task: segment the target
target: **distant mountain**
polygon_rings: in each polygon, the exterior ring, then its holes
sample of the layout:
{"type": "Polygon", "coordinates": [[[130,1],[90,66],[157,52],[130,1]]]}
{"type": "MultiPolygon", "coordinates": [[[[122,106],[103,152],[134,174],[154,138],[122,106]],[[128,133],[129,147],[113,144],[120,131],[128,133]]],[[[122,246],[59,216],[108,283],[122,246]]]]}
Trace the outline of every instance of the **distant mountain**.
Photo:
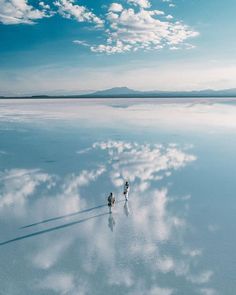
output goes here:
{"type": "Polygon", "coordinates": [[[105,89],[107,90],[98,91],[87,95],[98,96],[114,96],[119,95],[117,96],[124,95],[142,95],[143,92],[134,90],[127,87],[114,87],[116,88],[105,89]]]}
{"type": "Polygon", "coordinates": [[[209,89],[196,91],[161,91],[157,90],[153,91],[139,91],[127,88],[128,87],[117,87],[115,88],[108,89],[100,91],[98,91],[93,93],[77,96],[80,97],[101,98],[105,98],[112,97],[110,98],[128,97],[126,98],[133,97],[148,97],[152,98],[179,97],[236,97],[236,88],[234,89],[216,90],[209,89]]]}
{"type": "MultiPolygon", "coordinates": [[[[117,87],[108,89],[94,92],[90,93],[86,93],[80,94],[82,93],[73,94],[69,94],[54,95],[36,94],[38,95],[20,96],[26,98],[31,98],[35,99],[40,98],[46,98],[44,99],[51,98],[186,98],[190,97],[194,98],[201,97],[223,97],[221,98],[228,97],[236,97],[236,88],[231,89],[215,90],[210,89],[193,91],[161,91],[157,90],[151,91],[139,91],[131,89],[127,87],[117,87]]],[[[6,98],[12,98],[10,97],[5,97],[6,98]]],[[[19,96],[16,98],[20,98],[19,96]]],[[[5,98],[1,97],[0,98],[5,98]]]]}

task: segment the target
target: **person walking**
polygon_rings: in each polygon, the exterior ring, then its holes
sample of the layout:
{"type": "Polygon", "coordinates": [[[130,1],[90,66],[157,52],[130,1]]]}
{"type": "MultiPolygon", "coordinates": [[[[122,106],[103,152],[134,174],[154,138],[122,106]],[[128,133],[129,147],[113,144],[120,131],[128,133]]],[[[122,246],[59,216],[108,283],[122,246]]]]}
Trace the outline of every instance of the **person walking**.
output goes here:
{"type": "Polygon", "coordinates": [[[114,206],[115,202],[115,198],[113,193],[111,192],[108,197],[107,201],[108,201],[109,212],[111,213],[112,210],[110,209],[114,206]]]}
{"type": "Polygon", "coordinates": [[[128,197],[130,188],[129,182],[127,180],[124,185],[124,192],[123,193],[125,197],[125,200],[128,201],[128,197]]]}

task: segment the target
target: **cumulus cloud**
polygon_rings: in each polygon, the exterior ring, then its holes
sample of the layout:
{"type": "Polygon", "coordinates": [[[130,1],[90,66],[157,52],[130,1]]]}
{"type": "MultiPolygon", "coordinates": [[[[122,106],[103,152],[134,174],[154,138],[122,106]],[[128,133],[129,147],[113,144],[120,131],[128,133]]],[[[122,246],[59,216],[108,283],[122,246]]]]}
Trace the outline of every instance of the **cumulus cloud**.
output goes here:
{"type": "MultiPolygon", "coordinates": [[[[158,190],[151,190],[144,195],[139,193],[135,193],[135,202],[132,202],[132,211],[129,217],[129,222],[125,222],[120,215],[122,208],[114,208],[113,217],[121,223],[115,226],[116,235],[113,237],[104,229],[102,235],[99,229],[105,224],[100,219],[84,226],[82,235],[83,244],[85,240],[86,254],[82,263],[87,273],[92,274],[96,273],[101,267],[104,267],[104,276],[108,284],[116,286],[132,287],[130,294],[172,294],[172,288],[163,288],[157,289],[159,286],[153,286],[153,288],[146,290],[145,286],[142,287],[143,292],[133,292],[139,278],[139,274],[133,268],[128,266],[130,261],[136,261],[145,268],[148,273],[156,274],[160,272],[164,275],[171,272],[177,276],[185,277],[190,274],[190,265],[192,257],[188,257],[181,255],[181,247],[179,248],[181,257],[178,261],[167,248],[161,246],[167,242],[175,243],[177,235],[186,229],[186,221],[170,211],[172,200],[170,204],[170,197],[167,190],[165,188],[158,190]],[[123,266],[121,271],[119,265],[119,261],[129,261],[123,266]],[[132,238],[124,237],[124,230],[129,232],[132,238]],[[122,246],[117,242],[117,238],[122,234],[122,246]],[[96,262],[92,257],[97,257],[96,262]],[[91,236],[93,240],[91,244],[91,236]],[[159,293],[155,293],[158,289],[159,293]]],[[[85,253],[82,248],[80,253],[85,253]]]]}
{"type": "Polygon", "coordinates": [[[68,180],[67,180],[63,186],[64,188],[62,193],[69,194],[75,193],[78,188],[83,186],[87,186],[90,182],[95,180],[102,174],[106,171],[105,167],[103,165],[96,170],[90,170],[92,171],[84,170],[78,175],[71,175],[68,180]]]}
{"type": "Polygon", "coordinates": [[[94,23],[98,26],[102,26],[103,24],[103,20],[102,20],[94,14],[94,13],[84,6],[76,4],[74,0],[58,0],[54,2],[54,5],[58,7],[58,13],[65,18],[69,18],[67,19],[73,18],[77,20],[79,22],[89,22],[94,23]]]}
{"type": "MultiPolygon", "coordinates": [[[[134,206],[134,210],[140,214],[133,216],[133,220],[135,224],[135,227],[144,232],[148,232],[149,237],[156,240],[160,241],[164,241],[169,240],[174,230],[185,227],[185,223],[183,219],[179,217],[173,215],[169,212],[168,208],[169,204],[168,191],[164,188],[165,189],[152,191],[151,195],[148,197],[149,203],[144,204],[142,200],[139,200],[134,206]]],[[[159,267],[165,269],[165,266],[168,265],[167,270],[170,266],[168,258],[166,262],[162,261],[164,263],[159,267]]],[[[145,245],[142,251],[145,251],[145,245]]]]}
{"type": "Polygon", "coordinates": [[[128,269],[122,269],[122,271],[118,268],[114,268],[108,275],[108,283],[111,285],[123,286],[130,287],[134,284],[134,280],[132,272],[128,269]]]}
{"type": "MultiPolygon", "coordinates": [[[[165,188],[156,190],[152,190],[152,181],[156,181],[170,173],[183,167],[192,161],[197,160],[195,156],[186,153],[175,144],[170,144],[166,146],[158,144],[141,144],[134,142],[116,141],[111,140],[107,141],[94,143],[91,148],[85,150],[89,153],[94,149],[106,152],[108,156],[107,162],[111,170],[110,176],[112,181],[115,186],[123,185],[125,178],[131,180],[132,184],[132,195],[135,196],[135,201],[132,205],[132,214],[129,215],[129,223],[139,234],[139,242],[133,241],[123,247],[128,250],[130,258],[147,261],[147,257],[152,257],[152,270],[164,274],[172,272],[177,276],[181,276],[192,282],[199,284],[206,282],[209,275],[208,271],[202,273],[198,275],[191,275],[190,268],[190,261],[197,258],[201,254],[201,250],[184,248],[179,250],[183,258],[178,260],[169,254],[160,254],[156,243],[161,244],[176,238],[176,234],[186,229],[186,221],[181,216],[171,213],[170,208],[173,203],[181,199],[168,196],[168,190],[165,188]]],[[[108,245],[105,245],[110,242],[103,239],[102,243],[98,240],[95,247],[90,255],[100,256],[103,251],[107,252],[106,263],[115,259],[116,255],[108,245]]],[[[118,282],[113,282],[112,276],[109,276],[109,282],[113,284],[121,284],[126,285],[131,284],[133,280],[124,281],[122,276],[118,282]]],[[[153,294],[158,290],[160,294],[172,294],[172,289],[157,289],[158,287],[153,289],[153,294]]],[[[190,198],[180,198],[186,201],[190,198]]]]}
{"type": "Polygon", "coordinates": [[[175,262],[172,257],[164,256],[165,257],[161,257],[157,262],[157,266],[159,270],[163,273],[167,273],[174,270],[175,266],[175,262]]]}
{"type": "Polygon", "coordinates": [[[209,270],[203,272],[202,273],[189,275],[188,275],[187,279],[193,283],[198,284],[203,284],[208,283],[213,275],[213,272],[209,270]]]}
{"type": "Polygon", "coordinates": [[[149,286],[145,286],[142,280],[138,280],[140,281],[136,282],[136,288],[132,290],[132,291],[127,294],[130,295],[141,295],[145,294],[154,295],[169,295],[173,294],[174,290],[175,289],[168,288],[164,288],[157,285],[152,285],[151,287],[149,286]]]}
{"type": "MultiPolygon", "coordinates": [[[[54,207],[59,211],[67,211],[67,203],[71,211],[81,204],[80,188],[87,186],[104,174],[108,180],[114,180],[108,167],[112,170],[115,178],[119,178],[122,170],[134,172],[135,177],[132,186],[132,197],[129,202],[131,209],[128,218],[124,215],[124,204],[117,203],[112,216],[117,220],[113,234],[107,226],[107,217],[112,215],[104,213],[107,209],[103,208],[95,213],[84,213],[78,220],[102,213],[102,218],[92,218],[81,226],[65,231],[61,234],[50,234],[40,237],[40,244],[37,239],[33,239],[34,247],[30,244],[28,249],[27,256],[37,270],[31,274],[38,276],[36,286],[44,292],[75,295],[93,294],[96,287],[98,292],[102,289],[123,287],[128,289],[126,294],[136,294],[171,295],[175,290],[170,286],[150,285],[149,279],[143,273],[151,274],[151,278],[153,282],[161,275],[172,274],[197,285],[200,290],[211,277],[214,272],[199,270],[199,264],[193,263],[201,253],[195,249],[188,249],[182,239],[184,231],[188,228],[186,216],[182,210],[177,211],[183,202],[179,202],[180,198],[171,197],[165,187],[157,189],[153,188],[149,181],[155,180],[159,173],[180,169],[195,159],[195,157],[182,151],[178,145],[172,144],[165,146],[158,144],[149,145],[133,142],[115,141],[96,142],[83,152],[99,154],[104,154],[108,157],[101,157],[104,166],[99,166],[89,170],[83,170],[78,174],[71,174],[62,179],[57,180],[63,183],[53,195],[42,197],[38,195],[38,207],[31,204],[29,210],[34,216],[39,211],[54,207]],[[73,259],[75,268],[72,273],[66,273],[67,263],[60,264],[61,260],[69,262],[73,259]],[[91,281],[103,270],[102,283],[94,287],[91,281]],[[144,179],[143,183],[145,194],[135,189],[136,183],[140,183],[140,179],[144,179]],[[192,268],[197,267],[197,273],[192,274],[192,268]],[[136,267],[135,262],[141,266],[142,272],[136,267]],[[52,271],[58,268],[62,271],[53,273],[52,271]],[[145,166],[145,171],[141,170],[141,165],[145,166]],[[153,167],[149,166],[151,162],[155,163],[153,167]],[[138,167],[133,168],[138,160],[138,167]],[[46,271],[37,272],[38,268],[46,271]],[[115,166],[121,161],[121,166],[115,166]],[[172,246],[166,248],[167,243],[172,246]],[[172,205],[178,202],[179,206],[172,205]],[[145,183],[149,184],[145,189],[145,183]]],[[[8,181],[14,176],[22,180],[22,173],[18,173],[2,174],[1,183],[8,181]]],[[[60,219],[59,225],[64,223],[65,219],[60,219]]],[[[189,198],[182,197],[187,202],[189,198]]],[[[44,224],[46,229],[48,224],[44,224]]]]}
{"type": "MultiPolygon", "coordinates": [[[[129,258],[142,260],[146,261],[147,257],[153,257],[152,271],[158,271],[164,273],[173,272],[177,275],[185,276],[189,270],[189,265],[175,260],[169,255],[159,256],[156,242],[163,243],[171,239],[175,239],[176,233],[182,230],[186,227],[186,222],[182,217],[171,213],[169,209],[172,203],[180,200],[177,198],[169,198],[167,189],[153,190],[150,182],[159,179],[160,174],[164,175],[167,171],[171,172],[185,166],[196,159],[193,155],[187,154],[180,150],[177,145],[173,144],[165,146],[158,144],[150,145],[131,142],[109,140],[102,142],[96,142],[89,148],[82,150],[82,152],[93,153],[93,149],[97,153],[103,151],[108,157],[104,163],[105,167],[109,166],[110,176],[111,180],[115,186],[123,185],[125,177],[131,178],[132,184],[132,195],[135,196],[135,201],[132,205],[129,216],[129,226],[138,232],[139,242],[135,241],[123,241],[123,247],[129,252],[129,258]]],[[[96,268],[90,258],[95,256],[100,258],[98,264],[104,263],[107,268],[112,269],[108,276],[108,283],[115,285],[121,285],[129,286],[133,284],[133,273],[128,270],[125,276],[121,275],[118,280],[114,280],[113,275],[119,273],[119,268],[113,266],[118,256],[123,255],[116,249],[110,246],[109,236],[103,235],[99,235],[97,228],[101,226],[96,222],[84,229],[88,242],[85,267],[87,272],[94,272],[96,268]],[[89,243],[91,236],[93,236],[93,244],[89,243]],[[106,253],[105,257],[102,253],[106,253]]],[[[169,294],[172,290],[163,290],[163,294],[169,294]]],[[[185,259],[189,259],[193,257],[184,255],[185,259]]],[[[116,218],[117,211],[113,217],[116,218]]]]}
{"type": "Polygon", "coordinates": [[[215,289],[211,288],[202,288],[199,290],[199,294],[206,295],[217,295],[218,293],[215,289]]]}
{"type": "Polygon", "coordinates": [[[38,287],[41,289],[46,290],[50,290],[56,292],[54,293],[63,294],[69,294],[67,293],[74,289],[74,279],[73,275],[66,273],[53,273],[44,278],[41,282],[38,283],[38,287]]]}
{"type": "MultiPolygon", "coordinates": [[[[139,49],[148,50],[153,50],[162,48],[165,46],[169,46],[169,47],[178,45],[180,46],[185,44],[186,39],[197,36],[198,32],[194,31],[182,22],[178,21],[172,21],[173,17],[174,16],[168,15],[163,19],[165,13],[163,11],[152,9],[154,10],[149,9],[151,5],[149,1],[145,0],[128,0],[129,3],[139,7],[138,12],[133,8],[123,8],[119,6],[118,10],[110,8],[107,14],[106,19],[108,26],[107,32],[108,36],[105,44],[100,44],[95,46],[91,46],[91,50],[94,52],[113,54],[111,53],[119,53],[131,51],[135,51],[139,49]]],[[[111,7],[117,7],[118,3],[113,3],[111,7]]]]}
{"type": "Polygon", "coordinates": [[[77,174],[73,174],[67,175],[64,180],[60,180],[59,189],[58,193],[53,195],[54,196],[48,195],[44,196],[35,202],[33,211],[37,212],[38,218],[46,218],[49,216],[55,216],[68,214],[79,211],[82,208],[86,208],[87,203],[85,198],[82,198],[80,194],[80,189],[85,186],[89,186],[91,182],[96,181],[99,176],[103,174],[107,170],[102,166],[98,168],[91,170],[84,170],[77,174]],[[54,205],[57,204],[57,206],[54,205]]]}
{"type": "Polygon", "coordinates": [[[171,20],[169,19],[173,19],[173,16],[172,15],[168,15],[167,14],[166,19],[171,20]]]}
{"type": "Polygon", "coordinates": [[[45,6],[44,2],[40,2],[41,9],[37,9],[28,3],[28,0],[0,0],[0,22],[7,25],[18,24],[34,24],[36,20],[40,19],[44,17],[50,16],[51,14],[47,12],[47,6],[45,6]]]}
{"type": "Polygon", "coordinates": [[[87,41],[81,40],[74,40],[73,43],[80,45],[87,46],[85,47],[90,46],[89,43],[85,42],[87,41]]]}
{"type": "Polygon", "coordinates": [[[153,295],[169,295],[173,294],[174,290],[172,289],[166,288],[162,288],[155,286],[157,287],[152,287],[152,290],[151,288],[148,294],[153,295]]]}
{"type": "Polygon", "coordinates": [[[62,239],[55,241],[55,240],[47,242],[46,241],[46,245],[41,241],[40,245],[40,249],[39,249],[31,256],[31,260],[36,267],[43,269],[48,269],[58,262],[59,258],[60,258],[71,243],[67,236],[67,239],[62,239]]]}
{"type": "Polygon", "coordinates": [[[123,6],[121,4],[117,3],[112,3],[109,8],[109,11],[116,12],[121,12],[123,10],[123,6]]]}
{"type": "Polygon", "coordinates": [[[142,8],[147,8],[151,7],[151,4],[149,0],[128,0],[128,3],[136,5],[141,7],[142,8]]]}
{"type": "Polygon", "coordinates": [[[46,5],[42,0],[40,3],[39,1],[39,5],[43,8],[46,9],[50,9],[50,7],[47,3],[46,5]]]}
{"type": "MultiPolygon", "coordinates": [[[[78,3],[74,0],[56,0],[52,3],[52,7],[41,0],[36,7],[28,3],[28,0],[0,0],[0,21],[4,24],[18,24],[22,23],[29,24],[34,24],[37,19],[41,19],[45,17],[49,17],[57,13],[64,18],[70,19],[74,19],[79,22],[92,23],[97,27],[104,28],[105,43],[90,45],[91,52],[105,53],[109,54],[126,52],[140,50],[157,50],[166,47],[175,48],[183,46],[189,49],[194,48],[186,44],[186,40],[192,37],[196,37],[199,33],[180,21],[173,21],[173,15],[167,15],[162,11],[151,8],[151,2],[148,0],[128,0],[126,7],[116,2],[111,3],[106,14],[101,17],[97,16],[93,11],[85,6],[78,3]]],[[[80,45],[89,46],[86,41],[82,42],[78,40],[73,41],[80,45]]]]}
{"type": "Polygon", "coordinates": [[[138,181],[137,189],[142,192],[149,187],[150,181],[156,181],[161,179],[166,176],[170,175],[172,171],[182,168],[188,163],[197,160],[195,156],[185,153],[176,147],[171,145],[166,147],[161,145],[139,144],[130,142],[116,141],[109,141],[105,142],[99,142],[94,144],[93,147],[102,149],[107,151],[111,158],[112,167],[111,178],[115,186],[119,186],[123,184],[124,179],[128,179],[131,181],[138,181]]]}
{"type": "Polygon", "coordinates": [[[201,256],[202,254],[202,250],[198,249],[193,249],[185,248],[187,249],[183,249],[182,253],[185,255],[191,256],[192,257],[201,256]]]}
{"type": "Polygon", "coordinates": [[[63,180],[55,175],[50,175],[37,169],[13,169],[2,172],[0,172],[0,209],[3,214],[6,219],[9,212],[15,216],[20,217],[26,217],[40,222],[40,220],[67,214],[79,211],[82,208],[86,208],[86,198],[81,198],[80,191],[81,187],[89,186],[91,182],[96,181],[98,177],[106,171],[103,165],[96,169],[90,170],[83,170],[78,174],[69,174],[63,180]],[[32,209],[26,214],[29,205],[32,209]],[[31,197],[31,202],[28,202],[29,198],[31,197]],[[32,198],[34,196],[38,196],[36,198],[32,198]]]}
{"type": "Polygon", "coordinates": [[[0,173],[0,181],[2,184],[0,188],[0,209],[4,207],[16,206],[24,204],[28,197],[30,197],[34,193],[36,189],[40,184],[45,183],[50,187],[52,180],[50,176],[46,173],[42,172],[38,170],[16,169],[13,169],[0,173]]]}
{"type": "Polygon", "coordinates": [[[45,17],[50,17],[56,13],[55,8],[57,8],[57,11],[62,17],[70,19],[74,19],[80,22],[87,22],[96,24],[96,26],[103,26],[103,20],[95,15],[93,12],[86,7],[82,5],[75,4],[75,0],[57,0],[52,3],[53,7],[49,7],[51,6],[42,1],[38,2],[38,8],[32,5],[30,5],[28,0],[0,0],[0,21],[4,24],[34,24],[37,19],[41,19],[45,17]]]}

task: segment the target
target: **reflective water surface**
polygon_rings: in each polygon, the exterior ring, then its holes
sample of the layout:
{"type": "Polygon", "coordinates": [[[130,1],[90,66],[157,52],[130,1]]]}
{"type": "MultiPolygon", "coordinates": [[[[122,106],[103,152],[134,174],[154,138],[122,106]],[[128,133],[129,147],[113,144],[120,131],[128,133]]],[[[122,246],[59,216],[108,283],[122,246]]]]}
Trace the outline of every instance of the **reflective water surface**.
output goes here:
{"type": "Polygon", "coordinates": [[[236,151],[236,106],[232,103],[206,102],[170,102],[166,103],[150,100],[108,100],[36,100],[0,101],[0,294],[67,294],[74,295],[97,294],[149,294],[153,295],[190,294],[214,295],[219,294],[234,295],[236,265],[235,242],[236,203],[235,199],[236,151]],[[110,214],[106,203],[110,191],[115,194],[116,203],[110,214]],[[127,179],[130,183],[129,201],[124,201],[123,186],[127,179]]]}

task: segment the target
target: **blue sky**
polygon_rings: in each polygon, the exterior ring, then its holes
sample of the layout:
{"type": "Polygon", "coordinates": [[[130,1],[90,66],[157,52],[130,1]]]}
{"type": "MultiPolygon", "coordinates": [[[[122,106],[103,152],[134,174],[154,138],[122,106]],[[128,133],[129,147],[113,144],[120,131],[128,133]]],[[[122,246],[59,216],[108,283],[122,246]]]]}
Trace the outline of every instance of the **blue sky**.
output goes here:
{"type": "Polygon", "coordinates": [[[183,90],[212,88],[216,89],[236,87],[236,42],[235,33],[236,21],[235,17],[236,5],[235,0],[229,0],[225,2],[218,0],[121,0],[114,1],[74,0],[37,1],[33,0],[0,0],[0,95],[15,95],[41,93],[55,94],[78,93],[119,86],[123,86],[143,90],[183,90]]]}

